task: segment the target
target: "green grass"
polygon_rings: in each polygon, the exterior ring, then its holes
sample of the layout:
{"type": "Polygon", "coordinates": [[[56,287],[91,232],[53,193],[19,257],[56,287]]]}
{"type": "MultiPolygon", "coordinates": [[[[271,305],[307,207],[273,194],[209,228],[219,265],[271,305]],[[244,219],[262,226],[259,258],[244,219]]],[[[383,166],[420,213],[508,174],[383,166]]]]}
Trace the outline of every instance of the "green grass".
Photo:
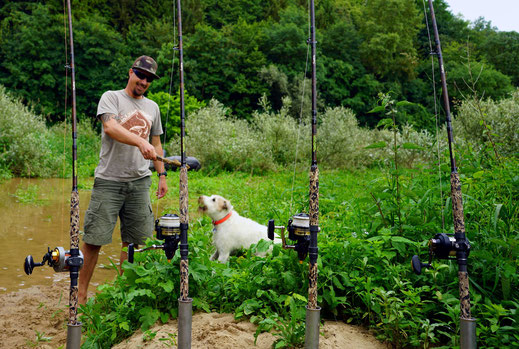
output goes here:
{"type": "MultiPolygon", "coordinates": [[[[396,347],[458,346],[459,309],[457,267],[455,262],[434,260],[434,268],[417,277],[412,273],[409,262],[414,253],[427,257],[426,241],[438,232],[452,230],[451,212],[448,203],[444,209],[438,189],[437,170],[416,169],[400,171],[401,198],[399,206],[394,204],[395,189],[391,173],[374,169],[356,172],[338,171],[322,171],[320,178],[319,293],[318,300],[322,318],[337,319],[370,327],[376,331],[378,339],[390,342],[396,347]],[[447,223],[442,227],[442,209],[447,223]]],[[[277,347],[292,347],[302,344],[304,333],[304,307],[306,303],[308,278],[307,263],[299,264],[294,251],[274,247],[273,253],[264,258],[254,256],[253,251],[269,248],[265,242],[234,257],[226,265],[210,261],[212,227],[210,219],[196,212],[198,195],[218,194],[230,199],[238,213],[265,224],[272,218],[284,226],[291,215],[308,210],[308,173],[297,172],[294,180],[293,171],[289,170],[258,175],[241,172],[213,174],[189,172],[190,218],[189,241],[190,293],[195,311],[233,312],[237,318],[248,318],[259,326],[257,331],[272,331],[278,335],[277,347]]],[[[472,315],[478,319],[478,342],[481,347],[514,347],[519,343],[517,290],[518,220],[519,168],[517,159],[509,159],[502,165],[483,163],[473,167],[475,159],[466,155],[461,162],[467,233],[473,247],[470,260],[472,315]]],[[[169,264],[161,250],[136,255],[136,264],[124,264],[125,273],[112,283],[101,286],[99,295],[82,308],[87,347],[106,347],[123,339],[139,328],[147,330],[154,322],[176,317],[179,286],[178,253],[169,264]]],[[[178,213],[178,173],[170,173],[168,180],[170,192],[165,200],[165,212],[178,213]]],[[[444,186],[448,188],[447,178],[443,178],[444,186]]]]}

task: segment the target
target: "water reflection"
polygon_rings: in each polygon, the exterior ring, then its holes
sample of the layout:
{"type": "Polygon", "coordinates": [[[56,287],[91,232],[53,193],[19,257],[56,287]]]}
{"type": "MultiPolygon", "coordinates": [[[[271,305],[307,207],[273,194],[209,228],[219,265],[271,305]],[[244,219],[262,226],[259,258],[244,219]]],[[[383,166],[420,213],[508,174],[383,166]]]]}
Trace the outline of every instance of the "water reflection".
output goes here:
{"type": "MultiPolygon", "coordinates": [[[[50,267],[37,267],[30,276],[25,274],[23,266],[24,260],[27,255],[32,255],[36,263],[40,263],[49,246],[52,250],[55,246],[63,246],[67,251],[70,247],[70,206],[71,179],[35,179],[17,178],[0,183],[0,293],[11,292],[34,285],[40,285],[44,286],[53,283],[63,284],[64,287],[69,287],[69,273],[57,273],[50,267]]],[[[90,290],[94,290],[96,286],[114,278],[116,271],[112,266],[112,262],[118,264],[121,242],[118,226],[113,236],[113,243],[103,247],[100,253],[97,266],[92,278],[90,290]]],[[[83,229],[84,215],[89,203],[93,179],[82,180],[81,185],[87,189],[79,189],[80,199],[80,215],[81,229],[83,229]]]]}

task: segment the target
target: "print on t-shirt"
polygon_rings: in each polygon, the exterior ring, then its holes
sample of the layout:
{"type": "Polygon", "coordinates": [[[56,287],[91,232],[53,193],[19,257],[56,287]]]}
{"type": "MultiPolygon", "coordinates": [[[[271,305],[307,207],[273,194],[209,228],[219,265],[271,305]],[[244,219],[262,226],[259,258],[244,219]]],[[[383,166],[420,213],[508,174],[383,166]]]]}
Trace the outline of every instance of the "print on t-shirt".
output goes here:
{"type": "Polygon", "coordinates": [[[145,139],[148,139],[150,133],[151,125],[151,117],[142,111],[140,110],[135,110],[123,116],[120,120],[120,124],[128,130],[133,133],[145,139]]]}

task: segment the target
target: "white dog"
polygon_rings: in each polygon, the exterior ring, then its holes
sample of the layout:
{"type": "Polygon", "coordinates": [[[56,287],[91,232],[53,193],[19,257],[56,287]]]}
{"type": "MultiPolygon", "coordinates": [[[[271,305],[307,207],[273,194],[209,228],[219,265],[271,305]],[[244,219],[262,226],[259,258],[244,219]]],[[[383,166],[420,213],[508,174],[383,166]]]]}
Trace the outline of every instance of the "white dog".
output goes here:
{"type": "MultiPolygon", "coordinates": [[[[218,195],[200,196],[198,200],[199,204],[199,210],[209,216],[213,221],[213,242],[216,248],[216,252],[209,258],[212,260],[218,259],[219,262],[224,263],[227,261],[231,253],[242,248],[247,248],[263,239],[268,241],[267,231],[267,227],[247,218],[240,216],[233,208],[230,201],[218,195]]],[[[276,244],[281,242],[277,237],[275,239],[276,244]]]]}

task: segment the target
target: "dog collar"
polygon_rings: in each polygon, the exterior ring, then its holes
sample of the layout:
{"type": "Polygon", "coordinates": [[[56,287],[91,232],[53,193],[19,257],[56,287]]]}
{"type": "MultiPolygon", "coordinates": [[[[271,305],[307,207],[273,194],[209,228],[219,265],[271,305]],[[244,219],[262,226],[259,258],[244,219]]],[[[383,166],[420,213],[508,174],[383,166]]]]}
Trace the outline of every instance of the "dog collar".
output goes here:
{"type": "Polygon", "coordinates": [[[226,216],[221,219],[217,221],[213,221],[213,225],[217,225],[222,223],[226,221],[231,216],[232,212],[233,211],[229,212],[226,216]]]}

